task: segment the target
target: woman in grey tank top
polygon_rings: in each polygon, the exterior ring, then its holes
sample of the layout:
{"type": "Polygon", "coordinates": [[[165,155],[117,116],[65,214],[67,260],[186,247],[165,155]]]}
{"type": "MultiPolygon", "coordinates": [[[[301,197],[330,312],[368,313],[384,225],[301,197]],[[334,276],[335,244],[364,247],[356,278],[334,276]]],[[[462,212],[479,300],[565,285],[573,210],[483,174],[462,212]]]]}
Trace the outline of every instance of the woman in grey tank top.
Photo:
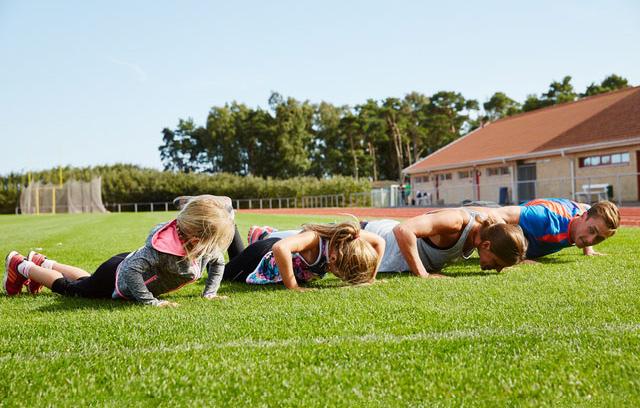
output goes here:
{"type": "Polygon", "coordinates": [[[386,242],[386,248],[380,268],[380,272],[410,271],[418,277],[443,277],[438,273],[446,265],[462,258],[467,259],[477,248],[480,259],[480,265],[483,270],[494,269],[498,271],[522,261],[526,252],[527,242],[519,226],[499,223],[477,212],[464,208],[438,210],[409,219],[401,223],[390,220],[378,220],[367,223],[364,229],[382,236],[386,242]]]}

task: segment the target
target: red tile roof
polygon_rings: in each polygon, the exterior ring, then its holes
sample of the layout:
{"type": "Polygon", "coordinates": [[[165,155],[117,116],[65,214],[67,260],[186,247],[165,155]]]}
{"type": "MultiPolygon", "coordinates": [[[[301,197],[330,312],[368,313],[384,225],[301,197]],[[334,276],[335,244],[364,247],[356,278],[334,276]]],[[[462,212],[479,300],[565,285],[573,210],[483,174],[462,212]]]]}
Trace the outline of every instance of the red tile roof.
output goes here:
{"type": "Polygon", "coordinates": [[[493,122],[458,139],[404,170],[408,174],[448,168],[465,167],[479,163],[499,162],[506,158],[511,159],[530,157],[543,156],[551,150],[636,138],[640,138],[640,87],[634,87],[586,98],[577,101],[554,106],[516,115],[493,122]]]}

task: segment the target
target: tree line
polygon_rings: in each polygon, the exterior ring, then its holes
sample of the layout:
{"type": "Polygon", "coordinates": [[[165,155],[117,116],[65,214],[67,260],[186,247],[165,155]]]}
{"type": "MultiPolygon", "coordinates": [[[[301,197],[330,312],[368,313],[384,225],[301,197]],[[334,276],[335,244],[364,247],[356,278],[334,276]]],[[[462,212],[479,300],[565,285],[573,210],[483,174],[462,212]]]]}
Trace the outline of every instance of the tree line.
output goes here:
{"type": "Polygon", "coordinates": [[[205,173],[187,173],[163,171],[126,164],[77,168],[73,167],[56,168],[30,173],[12,173],[6,176],[0,176],[0,213],[13,213],[18,205],[21,192],[29,183],[39,181],[44,183],[59,184],[62,173],[62,182],[72,179],[80,181],[89,181],[98,176],[102,177],[102,199],[105,204],[126,203],[170,202],[176,197],[182,195],[213,194],[230,196],[234,199],[294,197],[340,194],[347,196],[351,193],[370,191],[371,183],[366,179],[355,180],[354,178],[338,176],[330,178],[320,179],[313,177],[294,177],[286,180],[251,176],[243,176],[226,173],[209,174],[205,173]]]}
{"type": "Polygon", "coordinates": [[[340,175],[375,180],[402,180],[402,169],[485,123],[509,116],[627,87],[629,81],[613,73],[599,83],[591,83],[581,94],[574,89],[569,75],[558,81],[552,81],[546,93],[528,95],[523,104],[515,101],[502,92],[496,92],[481,106],[477,100],[465,98],[460,92],[441,91],[429,96],[414,91],[401,98],[390,97],[383,100],[370,100],[355,106],[336,106],[327,102],[316,104],[272,93],[268,101],[268,108],[253,108],[241,103],[233,102],[210,108],[205,125],[197,125],[193,119],[179,119],[176,129],[163,128],[163,144],[158,148],[165,170],[184,172],[228,173],[285,179],[302,175],[323,178],[340,175]]]}

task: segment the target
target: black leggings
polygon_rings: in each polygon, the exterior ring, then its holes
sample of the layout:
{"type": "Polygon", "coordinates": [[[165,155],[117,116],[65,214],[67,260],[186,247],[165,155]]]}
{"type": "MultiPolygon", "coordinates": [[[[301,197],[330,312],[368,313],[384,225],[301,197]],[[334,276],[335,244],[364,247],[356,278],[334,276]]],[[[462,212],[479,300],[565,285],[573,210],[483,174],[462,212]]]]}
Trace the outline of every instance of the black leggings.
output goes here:
{"type": "Polygon", "coordinates": [[[241,237],[238,229],[236,224],[233,239],[228,249],[228,254],[229,260],[233,259],[239,255],[245,248],[241,237]]]}
{"type": "Polygon", "coordinates": [[[117,268],[129,253],[123,253],[112,257],[98,267],[96,271],[90,276],[81,278],[77,280],[70,280],[64,277],[56,280],[52,285],[51,291],[66,296],[77,296],[87,298],[111,298],[115,287],[115,278],[117,268]]]}
{"type": "Polygon", "coordinates": [[[229,262],[225,265],[223,280],[228,280],[241,282],[245,282],[247,277],[255,270],[261,260],[272,248],[275,243],[281,239],[279,238],[269,238],[267,239],[257,241],[249,246],[243,251],[233,258],[230,258],[229,262]]]}

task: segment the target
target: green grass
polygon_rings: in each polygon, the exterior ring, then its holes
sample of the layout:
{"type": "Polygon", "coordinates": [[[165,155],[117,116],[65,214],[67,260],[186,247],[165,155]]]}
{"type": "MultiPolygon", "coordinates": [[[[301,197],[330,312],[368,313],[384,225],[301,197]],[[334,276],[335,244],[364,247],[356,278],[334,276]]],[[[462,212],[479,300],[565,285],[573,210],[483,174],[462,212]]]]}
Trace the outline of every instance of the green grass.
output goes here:
{"type": "MultiPolygon", "coordinates": [[[[387,282],[364,288],[345,288],[333,277],[314,284],[321,290],[297,294],[277,286],[261,287],[223,283],[220,293],[231,296],[226,302],[201,299],[202,281],[165,297],[181,304],[178,309],[161,309],[124,302],[64,298],[46,291],[38,296],[0,297],[0,406],[83,406],[87,405],[130,406],[461,406],[640,406],[640,282],[637,258],[640,229],[626,228],[598,247],[607,257],[587,258],[572,248],[545,259],[543,264],[518,266],[498,274],[482,273],[474,261],[447,268],[452,279],[422,280],[399,274],[383,276],[387,282]]],[[[151,225],[168,219],[174,214],[125,214],[46,216],[0,216],[0,252],[39,248],[54,259],[92,270],[111,255],[140,247],[151,225]]],[[[326,221],[334,218],[241,214],[237,219],[243,236],[251,223],[290,228],[310,220],[326,221]]]]}

